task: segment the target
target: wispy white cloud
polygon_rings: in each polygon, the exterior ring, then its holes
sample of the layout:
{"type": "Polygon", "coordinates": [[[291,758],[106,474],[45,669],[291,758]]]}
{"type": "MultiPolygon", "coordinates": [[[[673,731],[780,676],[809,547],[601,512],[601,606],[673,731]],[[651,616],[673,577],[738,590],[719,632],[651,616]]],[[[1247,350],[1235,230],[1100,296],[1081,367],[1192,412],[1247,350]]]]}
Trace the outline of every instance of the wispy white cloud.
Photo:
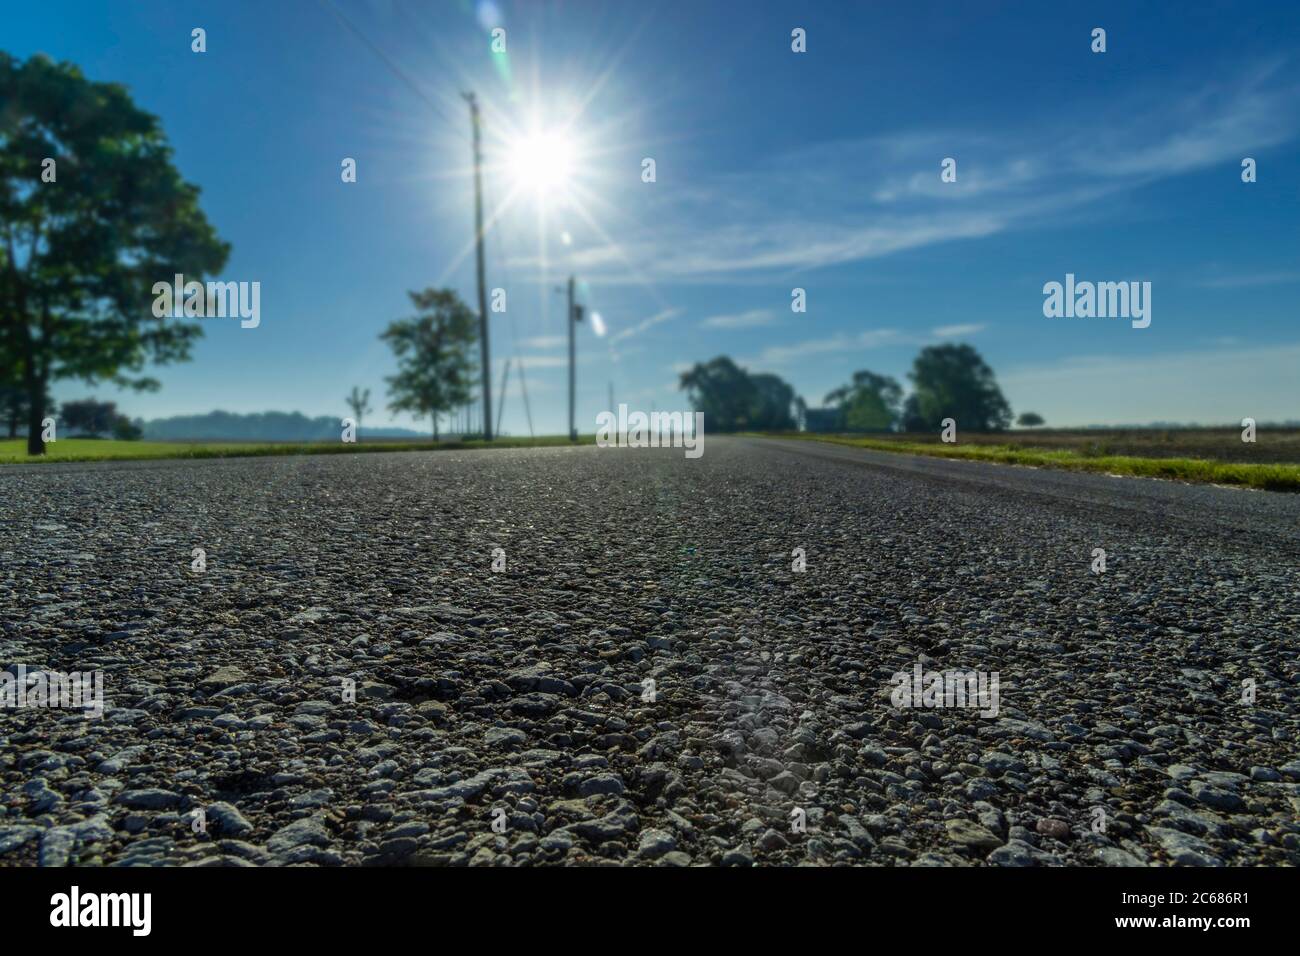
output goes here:
{"type": "Polygon", "coordinates": [[[737,329],[752,328],[772,325],[776,323],[777,319],[774,313],[767,309],[755,309],[740,313],[710,316],[702,321],[701,326],[706,328],[737,329]]]}
{"type": "Polygon", "coordinates": [[[682,308],[667,308],[643,320],[634,326],[614,334],[609,340],[611,346],[643,333],[654,326],[677,317],[683,313],[682,308]]]}
{"type": "Polygon", "coordinates": [[[565,356],[543,355],[522,355],[517,358],[524,364],[527,369],[539,369],[567,367],[569,359],[565,356]]]}
{"type": "Polygon", "coordinates": [[[929,335],[910,333],[891,328],[865,330],[856,334],[838,334],[813,338],[791,343],[769,346],[756,355],[741,361],[761,368],[787,368],[804,358],[830,353],[855,353],[873,349],[897,346],[919,347],[934,343],[938,340],[973,335],[988,327],[980,322],[942,326],[933,329],[929,335]]]}
{"type": "Polygon", "coordinates": [[[755,357],[741,360],[739,364],[761,368],[779,368],[796,360],[819,354],[858,351],[906,342],[907,338],[894,329],[866,330],[856,335],[841,334],[805,340],[801,342],[767,347],[755,357]]]}
{"type": "MultiPolygon", "coordinates": [[[[661,280],[687,281],[703,277],[726,280],[731,272],[765,269],[794,271],[877,257],[945,241],[986,237],[1006,227],[997,214],[977,213],[966,215],[937,214],[925,217],[894,217],[865,228],[860,225],[772,220],[734,226],[664,226],[662,246],[647,239],[626,253],[648,273],[661,280]]],[[[615,266],[615,271],[600,276],[603,282],[641,283],[643,279],[619,274],[617,261],[602,247],[576,251],[571,258],[578,269],[590,275],[599,274],[605,266],[615,266]]]]}
{"type": "Polygon", "coordinates": [[[986,325],[982,323],[970,323],[966,324],[956,324],[937,327],[932,330],[932,334],[939,338],[947,338],[967,336],[973,335],[985,329],[986,325]]]}
{"type": "Polygon", "coordinates": [[[1152,90],[1143,99],[1123,104],[1130,121],[1122,124],[1092,123],[1071,137],[1072,165],[1080,171],[1116,178],[1162,178],[1230,161],[1234,167],[1253,150],[1264,149],[1292,139],[1296,133],[1297,90],[1293,79],[1283,76],[1284,61],[1276,59],[1253,68],[1233,81],[1207,84],[1192,94],[1174,98],[1152,90]]]}
{"type": "MultiPolygon", "coordinates": [[[[696,178],[657,197],[655,227],[619,240],[618,248],[599,243],[569,250],[573,266],[607,284],[632,281],[732,282],[759,271],[796,272],[879,257],[947,242],[978,239],[1054,223],[1089,212],[1098,200],[1133,191],[1158,180],[1224,164],[1235,166],[1243,156],[1295,138],[1300,129],[1300,85],[1280,61],[1238,75],[1234,81],[1211,81],[1192,93],[1155,90],[1120,101],[1079,102],[1063,115],[1000,130],[902,130],[887,136],[810,144],[739,172],[696,178]],[[958,160],[958,181],[941,183],[940,160],[948,155],[958,160]]],[[[1123,210],[1124,203],[1109,203],[1107,209],[1123,210]]]]}
{"type": "Polygon", "coordinates": [[[541,349],[543,350],[564,347],[567,343],[566,337],[556,335],[557,336],[539,336],[522,339],[520,343],[523,347],[541,349]]]}
{"type": "MultiPolygon", "coordinates": [[[[529,373],[542,370],[567,368],[569,360],[567,354],[527,354],[514,357],[516,361],[522,362],[529,373]]],[[[576,363],[580,365],[593,364],[599,361],[599,353],[578,350],[575,357],[576,363]]]]}

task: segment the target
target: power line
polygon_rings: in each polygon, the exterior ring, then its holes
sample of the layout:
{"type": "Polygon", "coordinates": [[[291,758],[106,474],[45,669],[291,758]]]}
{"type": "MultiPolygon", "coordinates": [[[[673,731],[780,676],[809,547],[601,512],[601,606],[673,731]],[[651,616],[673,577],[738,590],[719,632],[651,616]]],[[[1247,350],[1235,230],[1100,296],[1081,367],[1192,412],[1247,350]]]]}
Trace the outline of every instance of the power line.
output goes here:
{"type": "Polygon", "coordinates": [[[511,359],[507,358],[505,364],[502,380],[500,397],[497,410],[496,433],[499,437],[501,426],[501,417],[503,413],[505,393],[509,377],[511,365],[511,359]]]}
{"type": "Polygon", "coordinates": [[[390,71],[447,123],[454,126],[449,116],[439,104],[418,87],[408,74],[346,17],[331,0],[319,0],[322,6],[326,7],[346,26],[348,30],[388,67],[390,71]]]}
{"type": "Polygon", "coordinates": [[[524,402],[527,419],[530,433],[530,438],[534,437],[533,421],[531,416],[531,412],[528,395],[526,387],[526,379],[524,373],[524,364],[521,358],[518,362],[520,373],[521,388],[524,402]]]}

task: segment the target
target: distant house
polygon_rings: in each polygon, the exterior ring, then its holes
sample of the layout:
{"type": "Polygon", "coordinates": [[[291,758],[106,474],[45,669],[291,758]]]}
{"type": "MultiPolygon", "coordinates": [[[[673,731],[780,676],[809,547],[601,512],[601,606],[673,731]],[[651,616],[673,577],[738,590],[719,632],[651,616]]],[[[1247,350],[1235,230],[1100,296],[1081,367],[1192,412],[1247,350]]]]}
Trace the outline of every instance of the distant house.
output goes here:
{"type": "Polygon", "coordinates": [[[809,408],[804,411],[804,431],[818,433],[832,433],[844,431],[844,418],[843,411],[837,407],[829,408],[809,408]]]}

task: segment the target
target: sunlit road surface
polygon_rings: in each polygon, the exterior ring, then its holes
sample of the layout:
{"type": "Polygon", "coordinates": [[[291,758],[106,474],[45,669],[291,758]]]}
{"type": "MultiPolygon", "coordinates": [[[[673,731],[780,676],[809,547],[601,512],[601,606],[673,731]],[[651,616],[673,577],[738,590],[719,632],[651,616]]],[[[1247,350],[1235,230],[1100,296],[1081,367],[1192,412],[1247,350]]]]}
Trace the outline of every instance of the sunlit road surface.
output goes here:
{"type": "Polygon", "coordinates": [[[805,442],[707,437],[701,459],[676,450],[565,448],[0,468],[0,664],[103,674],[103,717],[32,705],[0,715],[0,864],[62,863],[731,864],[1231,865],[1300,863],[1300,772],[1294,646],[1300,627],[1300,496],[896,456],[805,442]],[[937,683],[973,694],[920,693],[937,683]]]}

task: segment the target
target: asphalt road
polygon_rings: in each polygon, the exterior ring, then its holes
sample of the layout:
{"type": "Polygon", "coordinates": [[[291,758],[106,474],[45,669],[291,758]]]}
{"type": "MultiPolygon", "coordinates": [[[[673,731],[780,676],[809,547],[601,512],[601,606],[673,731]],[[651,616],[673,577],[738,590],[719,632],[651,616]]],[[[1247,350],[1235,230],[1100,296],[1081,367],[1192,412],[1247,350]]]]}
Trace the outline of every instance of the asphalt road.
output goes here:
{"type": "Polygon", "coordinates": [[[695,461],[674,450],[571,448],[0,468],[0,666],[103,673],[103,716],[33,706],[0,713],[0,864],[560,864],[564,863],[974,865],[1300,864],[1300,738],[1296,645],[1300,622],[1300,497],[889,455],[811,443],[709,438],[695,461]],[[899,699],[917,671],[922,688],[937,675],[970,674],[982,698],[899,699]],[[1093,574],[1096,548],[1105,549],[1106,572],[1093,574]]]}

